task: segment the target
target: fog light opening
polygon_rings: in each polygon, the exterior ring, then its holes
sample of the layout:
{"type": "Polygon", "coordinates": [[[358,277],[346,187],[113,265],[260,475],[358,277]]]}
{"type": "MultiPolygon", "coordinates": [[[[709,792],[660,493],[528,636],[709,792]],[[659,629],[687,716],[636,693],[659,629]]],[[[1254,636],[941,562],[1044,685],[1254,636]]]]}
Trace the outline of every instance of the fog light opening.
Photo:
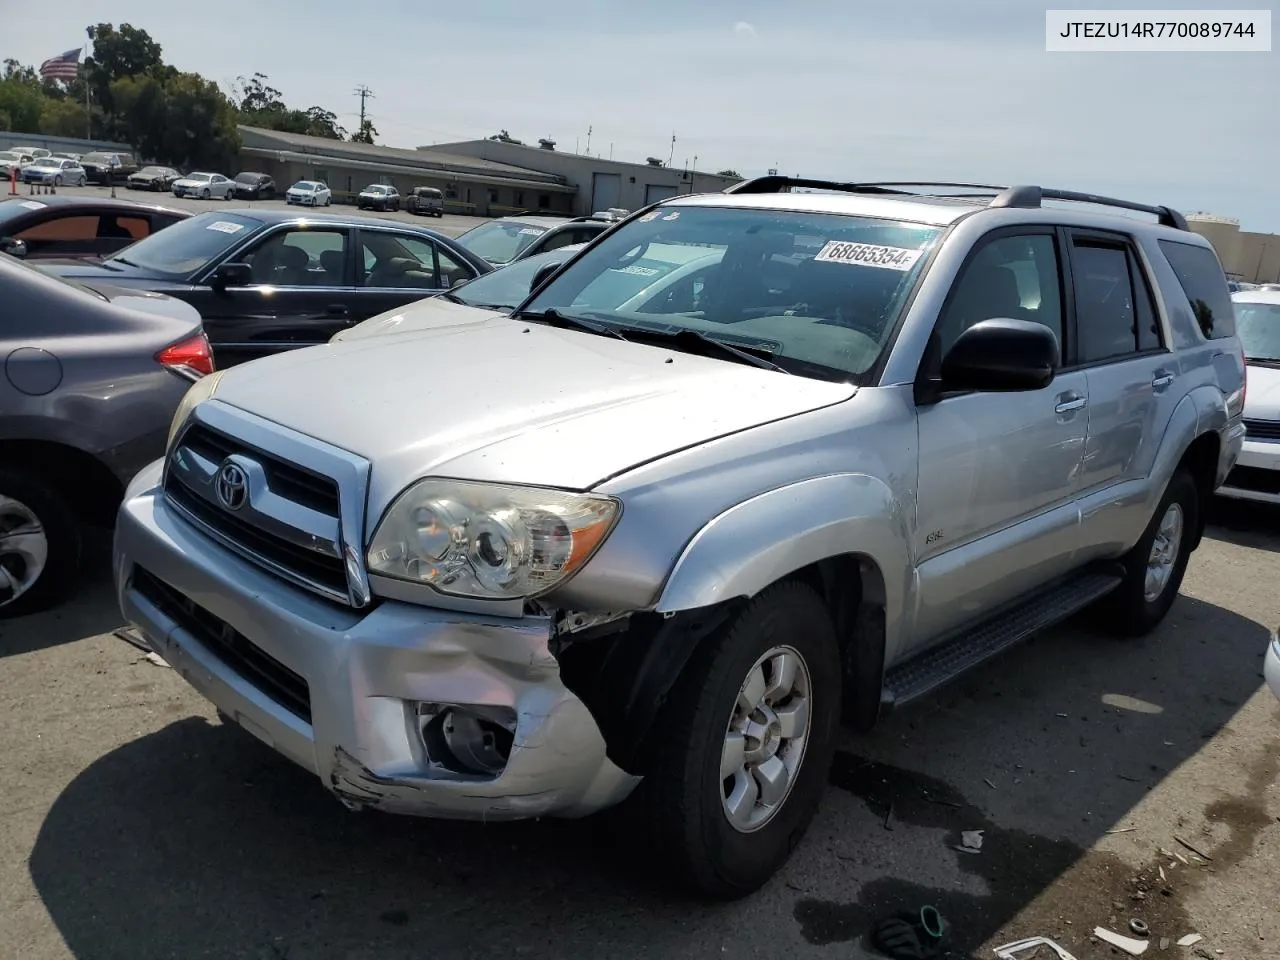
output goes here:
{"type": "Polygon", "coordinates": [[[492,778],[502,774],[509,760],[516,725],[514,712],[506,708],[488,707],[467,707],[437,704],[420,704],[418,709],[420,735],[429,760],[454,773],[492,778]]]}

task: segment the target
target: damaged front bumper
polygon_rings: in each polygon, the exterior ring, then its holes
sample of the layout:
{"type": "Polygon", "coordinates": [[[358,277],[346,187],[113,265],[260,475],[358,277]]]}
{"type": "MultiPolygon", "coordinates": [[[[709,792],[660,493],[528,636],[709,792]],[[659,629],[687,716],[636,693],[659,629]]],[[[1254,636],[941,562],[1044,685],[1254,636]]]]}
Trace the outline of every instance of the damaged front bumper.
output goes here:
{"type": "Polygon", "coordinates": [[[583,816],[620,802],[639,781],[609,761],[601,732],[588,709],[561,681],[559,665],[549,649],[551,622],[544,617],[501,618],[455,613],[386,600],[367,613],[336,606],[288,585],[208,541],[165,507],[157,464],[135,479],[121,508],[116,533],[114,570],[120,607],[160,656],[218,709],[285,756],[313,772],[347,805],[420,816],[488,820],[583,816]]]}

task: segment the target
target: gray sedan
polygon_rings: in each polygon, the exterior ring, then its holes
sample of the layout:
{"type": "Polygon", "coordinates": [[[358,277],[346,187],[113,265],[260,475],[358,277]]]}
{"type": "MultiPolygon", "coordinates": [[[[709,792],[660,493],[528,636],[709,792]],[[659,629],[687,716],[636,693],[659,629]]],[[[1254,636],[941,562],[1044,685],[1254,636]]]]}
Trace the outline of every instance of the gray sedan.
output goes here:
{"type": "Polygon", "coordinates": [[[4,324],[0,335],[0,459],[0,618],[25,614],[53,604],[71,591],[77,580],[84,528],[96,525],[110,527],[127,483],[144,464],[163,454],[170,420],[193,381],[212,371],[212,355],[197,311],[182,301],[152,293],[76,283],[46,274],[0,253],[0,303],[4,303],[4,324]]]}

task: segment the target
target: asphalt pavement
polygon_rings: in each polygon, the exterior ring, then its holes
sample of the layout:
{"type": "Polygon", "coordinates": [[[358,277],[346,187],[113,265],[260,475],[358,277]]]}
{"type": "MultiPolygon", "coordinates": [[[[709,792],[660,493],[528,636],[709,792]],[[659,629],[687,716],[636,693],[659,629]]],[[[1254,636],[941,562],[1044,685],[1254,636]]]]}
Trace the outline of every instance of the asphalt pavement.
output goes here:
{"type": "MultiPolygon", "coordinates": [[[[197,213],[213,210],[249,210],[256,209],[285,210],[322,216],[335,214],[339,215],[383,218],[415,223],[454,237],[488,219],[447,213],[441,218],[421,216],[400,211],[393,213],[381,213],[373,211],[359,211],[352,205],[333,205],[313,211],[309,208],[286,204],[284,200],[253,201],[237,200],[203,200],[188,197],[178,198],[167,192],[132,190],[117,185],[115,193],[118,199],[150,204],[197,213]]],[[[95,197],[108,197],[111,189],[101,186],[89,185],[84,187],[62,187],[57,190],[57,195],[95,197]]],[[[28,197],[32,185],[18,184],[17,189],[20,196],[28,197]]],[[[8,187],[4,186],[0,188],[0,198],[8,195],[8,187]]]]}
{"type": "Polygon", "coordinates": [[[0,957],[28,960],[199,960],[408,960],[412,958],[847,958],[872,920],[934,904],[951,924],[957,956],[993,957],[992,947],[1023,936],[1050,935],[1080,960],[1118,955],[1090,938],[1096,925],[1123,934],[1134,917],[1151,927],[1150,957],[1256,960],[1280,955],[1280,708],[1260,680],[1267,625],[1280,622],[1280,511],[1222,503],[1167,621],[1149,638],[1123,643],[1102,636],[1087,614],[1009,654],[969,679],[891,718],[870,737],[847,737],[831,773],[831,788],[817,821],[780,876],[753,898],[723,906],[685,902],[664,889],[661,877],[641,872],[617,816],[496,826],[411,820],[345,810],[311,777],[217,717],[176,675],[110,633],[122,623],[112,598],[105,544],[99,544],[79,599],[57,611],[0,624],[0,753],[9,772],[0,784],[0,957]],[[962,831],[983,831],[980,852],[962,852],[962,831]],[[1175,944],[1191,932],[1205,938],[1192,948],[1175,944]]]}

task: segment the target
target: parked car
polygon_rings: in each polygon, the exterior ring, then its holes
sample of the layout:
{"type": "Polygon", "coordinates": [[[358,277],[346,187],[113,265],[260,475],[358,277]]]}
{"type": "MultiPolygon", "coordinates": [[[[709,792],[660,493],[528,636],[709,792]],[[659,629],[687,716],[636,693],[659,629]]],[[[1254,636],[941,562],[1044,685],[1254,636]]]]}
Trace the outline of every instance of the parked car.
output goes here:
{"type": "Polygon", "coordinates": [[[118,516],[115,572],[124,617],[217,708],[311,772],[349,807],[483,821],[587,814],[636,795],[663,878],[715,896],[740,897],[766,882],[799,843],[823,796],[841,719],[870,728],[885,709],[918,698],[1086,605],[1102,602],[1117,633],[1145,634],[1167,614],[1204,527],[1203,508],[1241,450],[1244,362],[1239,342],[1215,322],[1232,309],[1220,260],[1176,211],[1026,185],[969,197],[923,196],[924,186],[859,185],[769,177],[738,184],[723,194],[672,197],[617,226],[548,277],[508,318],[313,347],[206,378],[187,395],[167,455],[137,477],[118,516]],[[676,248],[722,255],[693,312],[681,301],[652,313],[611,309],[631,266],[676,248]],[[1144,210],[1159,222],[1095,211],[1098,204],[1144,210]]]}
{"type": "Polygon", "coordinates": [[[146,463],[163,454],[169,423],[192,381],[212,371],[210,352],[197,311],[183,302],[155,294],[59,280],[11,258],[0,256],[0,303],[4,303],[4,323],[0,327],[0,353],[7,357],[0,383],[0,617],[23,615],[53,604],[77,587],[83,529],[94,526],[111,527],[127,483],[146,463]]]}
{"type": "Polygon", "coordinates": [[[48,184],[55,187],[68,186],[82,187],[87,183],[87,174],[83,167],[76,161],[47,157],[37,159],[21,169],[21,182],[48,184]]]}
{"type": "Polygon", "coordinates": [[[169,192],[175,182],[183,176],[175,169],[171,167],[150,165],[144,167],[126,178],[125,184],[128,189],[169,192]]]}
{"type": "Polygon", "coordinates": [[[98,258],[111,255],[131,244],[189,217],[190,212],[118,199],[61,195],[0,198],[0,251],[25,259],[66,258],[98,258]]]}
{"type": "Polygon", "coordinates": [[[234,182],[221,174],[206,172],[193,172],[173,182],[171,189],[175,197],[189,196],[204,199],[219,198],[223,200],[232,200],[234,193],[234,182]]]}
{"type": "Polygon", "coordinates": [[[479,321],[509,312],[526,299],[536,276],[546,268],[550,268],[564,263],[584,245],[578,245],[526,258],[455,286],[444,292],[371,318],[333,335],[331,342],[397,333],[404,333],[479,321]]]}
{"type": "Polygon", "coordinates": [[[255,172],[241,172],[234,179],[234,191],[236,199],[261,200],[275,199],[276,194],[276,187],[273,178],[267,174],[255,172]]]}
{"type": "Polygon", "coordinates": [[[587,242],[613,226],[613,222],[591,217],[565,218],[541,216],[511,216],[485,222],[458,236],[459,243],[496,266],[513,262],[521,258],[561,247],[587,242]]]}
{"type": "Polygon", "coordinates": [[[10,180],[15,169],[20,174],[23,167],[32,162],[34,158],[29,155],[16,150],[5,150],[0,152],[0,174],[6,180],[10,180]]]}
{"type": "Polygon", "coordinates": [[[444,213],[444,194],[438,189],[429,187],[417,186],[404,198],[404,207],[405,211],[413,214],[442,217],[444,213]]]}
{"type": "Polygon", "coordinates": [[[372,184],[367,186],[358,194],[356,204],[358,209],[363,210],[367,209],[381,211],[398,211],[400,204],[400,195],[394,186],[382,184],[372,184]]]}
{"type": "Polygon", "coordinates": [[[1247,433],[1237,464],[1218,493],[1232,498],[1280,504],[1280,291],[1254,290],[1237,292],[1233,297],[1235,314],[1234,328],[1242,344],[1248,368],[1248,386],[1243,416],[1247,433]]]}
{"type": "Polygon", "coordinates": [[[82,155],[77,153],[55,152],[50,156],[60,159],[67,159],[75,161],[78,163],[82,160],[82,155]]]}
{"type": "Polygon", "coordinates": [[[297,204],[315,207],[320,206],[329,206],[331,202],[331,189],[322,181],[299,181],[291,186],[286,192],[286,203],[291,204],[297,204]]]}
{"type": "Polygon", "coordinates": [[[327,214],[255,209],[202,213],[167,229],[164,236],[142,241],[99,264],[46,264],[41,268],[73,278],[158,291],[190,302],[202,315],[220,368],[270,354],[328,341],[337,331],[487,272],[492,268],[441,234],[415,224],[327,214]]]}
{"type": "Polygon", "coordinates": [[[89,183],[106,184],[110,173],[116,185],[126,183],[127,178],[138,170],[138,165],[131,154],[105,151],[94,151],[84,156],[81,161],[89,183]],[[113,167],[113,157],[117,165],[113,167]]]}

